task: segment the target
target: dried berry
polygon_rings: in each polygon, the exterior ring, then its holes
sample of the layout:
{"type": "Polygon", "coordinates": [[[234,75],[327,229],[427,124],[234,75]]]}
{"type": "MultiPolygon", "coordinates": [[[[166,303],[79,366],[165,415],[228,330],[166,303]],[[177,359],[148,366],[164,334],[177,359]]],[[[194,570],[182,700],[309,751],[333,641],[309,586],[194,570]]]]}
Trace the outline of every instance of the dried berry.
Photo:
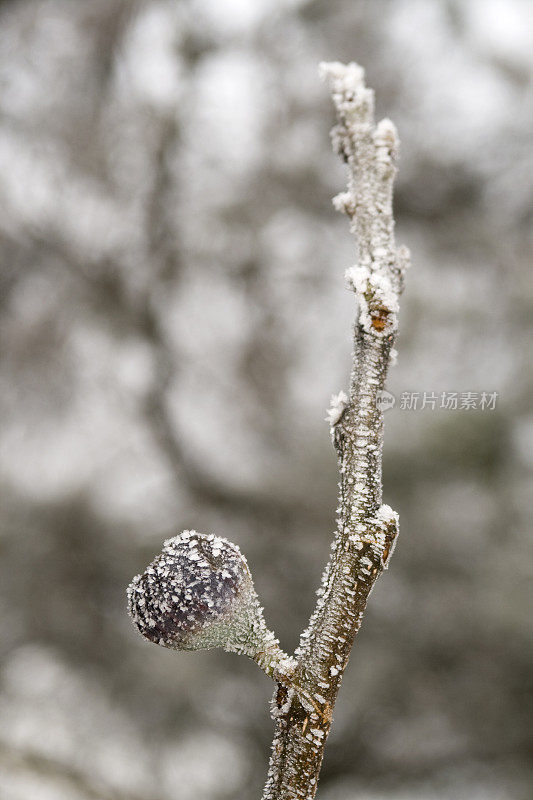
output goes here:
{"type": "Polygon", "coordinates": [[[129,612],[139,632],[148,640],[173,649],[194,650],[221,647],[228,651],[245,654],[261,662],[266,652],[280,652],[274,634],[267,629],[246,560],[237,546],[225,539],[192,531],[185,531],[179,535],[166,541],[161,554],[155,558],[142,575],[136,576],[128,588],[128,602],[129,612]]]}

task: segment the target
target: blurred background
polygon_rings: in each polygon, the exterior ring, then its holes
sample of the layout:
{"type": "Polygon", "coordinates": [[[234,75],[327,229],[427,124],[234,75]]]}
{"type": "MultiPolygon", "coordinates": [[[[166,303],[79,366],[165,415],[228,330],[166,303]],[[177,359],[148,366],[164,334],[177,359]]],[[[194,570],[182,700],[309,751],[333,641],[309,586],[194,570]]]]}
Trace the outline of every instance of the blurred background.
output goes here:
{"type": "Polygon", "coordinates": [[[261,796],[272,732],[268,706],[273,687],[251,661],[221,652],[175,654],[142,641],[125,614],[125,586],[159,550],[163,539],[187,527],[227,536],[248,556],[267,619],[291,652],[311,612],[334,525],[336,464],[324,417],[331,393],[347,387],[354,305],[342,275],[356,258],[346,219],[332,211],[331,196],[344,189],[343,167],[329,149],[332,105],[316,74],[319,60],[358,60],[376,92],[378,116],[391,116],[400,130],[402,149],[395,203],[398,241],[412,248],[413,261],[402,306],[399,358],[387,384],[397,403],[386,413],[385,500],[400,512],[402,532],[392,565],[374,591],[342,688],[319,787],[320,800],[528,800],[533,794],[533,492],[532,332],[533,289],[533,4],[527,0],[152,0],[4,0],[0,5],[0,243],[2,267],[0,643],[0,796],[5,800],[244,800],[261,796]],[[441,396],[456,392],[458,407],[442,408],[441,396]],[[497,393],[484,409],[480,393],[497,393]]]}

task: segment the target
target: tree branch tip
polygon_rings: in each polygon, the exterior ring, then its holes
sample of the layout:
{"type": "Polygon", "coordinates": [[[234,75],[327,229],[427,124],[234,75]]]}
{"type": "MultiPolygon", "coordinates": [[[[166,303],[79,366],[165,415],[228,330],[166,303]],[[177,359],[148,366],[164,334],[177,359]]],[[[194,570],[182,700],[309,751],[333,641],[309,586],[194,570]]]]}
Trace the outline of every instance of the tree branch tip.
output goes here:
{"type": "Polygon", "coordinates": [[[340,94],[351,91],[354,91],[364,86],[365,78],[365,69],[353,61],[346,64],[336,61],[334,62],[320,62],[319,67],[319,75],[321,79],[329,84],[331,91],[340,94]]]}
{"type": "Polygon", "coordinates": [[[365,73],[363,68],[354,62],[343,64],[339,62],[324,63],[320,64],[320,75],[328,85],[341,125],[334,128],[332,134],[334,149],[342,154],[345,160],[349,160],[350,154],[342,146],[342,142],[350,132],[353,137],[356,127],[372,129],[374,122],[374,91],[365,86],[365,73]]]}

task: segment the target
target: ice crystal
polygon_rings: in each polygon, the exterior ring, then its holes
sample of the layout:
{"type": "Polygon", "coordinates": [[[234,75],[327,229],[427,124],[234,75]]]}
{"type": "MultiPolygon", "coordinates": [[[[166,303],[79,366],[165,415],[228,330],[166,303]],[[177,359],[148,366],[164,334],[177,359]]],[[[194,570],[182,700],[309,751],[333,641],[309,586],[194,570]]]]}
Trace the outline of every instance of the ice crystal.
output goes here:
{"type": "Polygon", "coordinates": [[[342,390],[337,394],[333,394],[331,397],[330,406],[327,410],[326,415],[326,420],[332,428],[338,423],[344,412],[348,404],[348,395],[342,390]]]}

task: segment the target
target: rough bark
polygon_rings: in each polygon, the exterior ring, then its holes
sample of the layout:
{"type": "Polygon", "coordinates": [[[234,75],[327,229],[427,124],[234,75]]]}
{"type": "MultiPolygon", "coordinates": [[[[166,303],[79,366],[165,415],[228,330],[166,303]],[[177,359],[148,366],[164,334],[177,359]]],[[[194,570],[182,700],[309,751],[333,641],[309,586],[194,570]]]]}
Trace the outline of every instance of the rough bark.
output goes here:
{"type": "Polygon", "coordinates": [[[358,309],[354,329],[354,355],[349,397],[342,392],[333,399],[330,415],[332,437],[337,453],[340,473],[337,527],[316,607],[296,653],[297,663],[292,689],[279,682],[272,704],[275,727],[270,766],[262,800],[309,800],[315,796],[324,749],[332,721],[332,713],[356,633],[359,628],[371,589],[390,558],[398,531],[398,515],[382,502],[382,456],[383,416],[378,403],[392,355],[397,326],[398,302],[408,258],[406,248],[395,249],[392,195],[398,140],[394,126],[388,119],[374,124],[373,92],[365,87],[363,70],[355,64],[322,64],[322,72],[328,83],[339,122],[332,132],[333,146],[345,162],[348,170],[348,190],[334,198],[335,207],[349,215],[357,243],[357,265],[347,270],[346,277],[356,296],[358,309]]]}

